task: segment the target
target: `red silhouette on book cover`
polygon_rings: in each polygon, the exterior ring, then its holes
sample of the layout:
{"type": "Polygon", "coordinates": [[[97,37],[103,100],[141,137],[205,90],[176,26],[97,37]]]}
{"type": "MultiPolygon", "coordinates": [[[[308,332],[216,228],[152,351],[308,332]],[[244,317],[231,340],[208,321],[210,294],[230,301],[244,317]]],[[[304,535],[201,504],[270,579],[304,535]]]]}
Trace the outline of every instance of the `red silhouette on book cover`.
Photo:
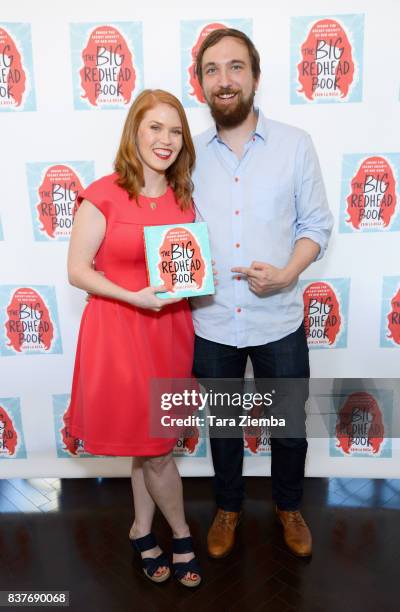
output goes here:
{"type": "Polygon", "coordinates": [[[364,218],[367,218],[366,209],[372,205],[368,202],[374,197],[373,208],[377,211],[373,217],[382,220],[383,227],[387,227],[395,211],[396,203],[397,199],[396,194],[396,183],[392,168],[385,158],[378,156],[372,156],[362,162],[356,174],[351,182],[351,192],[347,197],[347,212],[349,216],[348,222],[356,229],[360,229],[360,225],[364,218]]]}
{"type": "Polygon", "coordinates": [[[163,242],[159,249],[160,261],[158,266],[161,279],[168,291],[174,292],[175,290],[186,289],[199,289],[203,286],[203,282],[205,275],[205,262],[201,252],[200,246],[193,234],[186,228],[179,227],[168,230],[166,234],[163,242]]]}
{"type": "Polygon", "coordinates": [[[6,84],[8,89],[9,97],[13,98],[17,107],[21,105],[26,86],[26,75],[22,64],[21,55],[13,39],[7,31],[0,27],[0,51],[3,61],[1,62],[3,71],[8,71],[6,84]]]}
{"type": "Polygon", "coordinates": [[[341,320],[339,304],[338,300],[331,286],[323,282],[316,282],[310,284],[306,289],[303,296],[304,304],[304,317],[306,334],[309,338],[314,324],[314,320],[322,323],[324,330],[324,337],[326,337],[330,346],[334,343],[341,326],[341,320]]]}
{"type": "Polygon", "coordinates": [[[37,292],[30,288],[20,288],[15,291],[7,308],[7,312],[8,318],[5,324],[6,328],[6,333],[9,340],[8,346],[12,346],[17,352],[21,352],[26,345],[30,345],[39,348],[50,349],[54,334],[54,328],[49,311],[43,299],[37,292]]]}
{"type": "Polygon", "coordinates": [[[305,94],[306,98],[312,101],[316,97],[316,91],[320,86],[323,90],[323,82],[326,71],[319,73],[319,64],[328,65],[330,78],[334,80],[334,90],[339,89],[341,98],[345,98],[348,94],[350,86],[353,81],[355,67],[352,55],[352,47],[346,33],[340,24],[336,20],[324,18],[313,24],[305,41],[301,46],[301,60],[297,66],[298,72],[298,78],[302,88],[298,91],[305,94]]]}
{"type": "Polygon", "coordinates": [[[341,448],[345,454],[350,454],[355,439],[360,438],[367,438],[369,447],[370,445],[374,454],[378,453],[384,438],[384,428],[382,414],[377,402],[373,396],[366,392],[358,392],[350,394],[338,415],[338,421],[336,427],[336,434],[338,441],[336,446],[341,448]]]}
{"type": "Polygon", "coordinates": [[[392,339],[396,343],[400,345],[400,288],[396,294],[391,301],[391,312],[387,315],[388,321],[388,327],[390,334],[388,337],[392,339]]]}
{"type": "Polygon", "coordinates": [[[80,71],[81,85],[86,94],[82,98],[87,98],[93,106],[97,106],[97,100],[101,93],[107,94],[111,99],[122,96],[125,104],[130,103],[136,80],[136,73],[133,65],[132,54],[123,36],[115,27],[104,25],[94,29],[90,36],[87,44],[82,53],[83,67],[80,71]],[[117,87],[117,92],[102,92],[102,77],[103,71],[105,75],[110,74],[117,87]]]}
{"type": "Polygon", "coordinates": [[[56,228],[71,224],[77,208],[76,203],[77,195],[84,189],[76,173],[69,167],[65,165],[55,165],[48,168],[45,174],[43,181],[38,189],[38,193],[40,200],[36,207],[39,219],[42,225],[40,230],[45,232],[49,237],[54,238],[56,228]],[[72,204],[71,213],[65,220],[60,217],[66,217],[65,207],[72,204]]]}
{"type": "Polygon", "coordinates": [[[204,98],[201,86],[196,74],[195,70],[197,55],[201,45],[203,41],[209,34],[215,30],[222,29],[226,29],[227,26],[219,23],[212,23],[207,25],[202,29],[198,38],[195,44],[192,49],[192,62],[188,69],[189,75],[189,81],[192,89],[189,93],[190,96],[195,96],[200,103],[205,103],[205,98],[204,98]]]}
{"type": "Polygon", "coordinates": [[[0,405],[0,453],[6,451],[7,451],[9,455],[14,455],[18,440],[18,437],[11,418],[8,413],[3,406],[0,405]]]}

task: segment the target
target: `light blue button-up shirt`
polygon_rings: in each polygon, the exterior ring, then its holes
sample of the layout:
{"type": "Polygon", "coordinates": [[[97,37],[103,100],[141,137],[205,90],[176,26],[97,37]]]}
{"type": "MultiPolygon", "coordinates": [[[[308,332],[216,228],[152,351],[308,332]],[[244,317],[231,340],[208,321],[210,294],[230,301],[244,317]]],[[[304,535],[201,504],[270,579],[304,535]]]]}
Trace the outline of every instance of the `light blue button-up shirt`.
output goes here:
{"type": "Polygon", "coordinates": [[[241,160],[219,137],[215,126],[195,138],[197,159],[193,179],[195,187],[194,196],[197,220],[208,223],[212,256],[216,263],[218,282],[215,295],[191,299],[192,312],[196,335],[213,341],[237,347],[256,346],[280,339],[295,331],[301,324],[303,317],[302,295],[297,282],[282,290],[260,297],[251,292],[246,280],[231,272],[231,268],[237,266],[250,266],[253,260],[264,262],[283,268],[290,259],[296,240],[308,237],[320,245],[319,259],[324,253],[332,227],[332,216],[328,207],[323,181],[316,153],[309,135],[300,129],[268,119],[259,111],[257,126],[246,145],[241,160]]]}

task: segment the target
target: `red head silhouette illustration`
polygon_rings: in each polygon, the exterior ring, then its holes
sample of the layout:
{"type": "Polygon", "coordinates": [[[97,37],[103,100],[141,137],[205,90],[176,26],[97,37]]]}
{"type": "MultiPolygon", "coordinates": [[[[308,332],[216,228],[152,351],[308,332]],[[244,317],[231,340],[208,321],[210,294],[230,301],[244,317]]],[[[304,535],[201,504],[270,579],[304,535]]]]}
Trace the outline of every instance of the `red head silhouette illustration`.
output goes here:
{"type": "Polygon", "coordinates": [[[3,406],[0,405],[0,455],[6,453],[9,455],[14,455],[15,453],[18,440],[17,432],[16,431],[11,418],[8,413],[3,406]]]}
{"type": "Polygon", "coordinates": [[[205,262],[202,256],[200,247],[194,235],[186,228],[179,227],[168,230],[159,251],[160,258],[159,269],[161,280],[165,285],[168,291],[175,291],[183,288],[192,289],[197,289],[202,286],[205,273],[205,262]]]}
{"type": "Polygon", "coordinates": [[[76,173],[69,167],[65,165],[54,165],[47,169],[43,180],[38,189],[39,202],[36,206],[38,217],[42,225],[40,230],[46,233],[49,237],[54,238],[58,235],[66,235],[70,233],[76,209],[76,200],[78,195],[84,189],[76,173]]]}
{"type": "Polygon", "coordinates": [[[250,435],[245,432],[244,433],[244,444],[245,448],[251,451],[251,453],[256,454],[261,443],[261,435],[262,433],[261,428],[257,428],[261,430],[260,431],[256,433],[253,434],[253,430],[251,435],[250,435]]]}
{"type": "Polygon", "coordinates": [[[366,392],[357,392],[350,395],[339,412],[336,428],[337,447],[342,449],[344,453],[350,454],[353,445],[357,444],[358,440],[366,440],[374,454],[378,453],[384,438],[384,426],[381,411],[375,398],[370,394],[366,392]]]}
{"type": "MultiPolygon", "coordinates": [[[[249,449],[253,454],[257,454],[258,450],[262,443],[264,435],[266,436],[265,429],[260,425],[256,425],[258,426],[243,427],[244,442],[245,448],[249,449]]],[[[251,408],[249,412],[249,417],[257,419],[261,417],[263,413],[262,407],[256,405],[251,408]]]]}
{"type": "Polygon", "coordinates": [[[388,327],[390,334],[387,336],[392,339],[395,343],[400,345],[400,288],[391,301],[391,312],[387,315],[388,321],[388,327]]]}
{"type": "Polygon", "coordinates": [[[64,426],[61,430],[62,439],[66,450],[71,454],[76,456],[84,450],[83,445],[83,441],[71,435],[69,427],[70,427],[70,407],[68,407],[63,417],[64,426]]]}
{"type": "Polygon", "coordinates": [[[305,327],[307,336],[310,340],[315,340],[320,344],[325,344],[332,345],[335,341],[341,326],[341,320],[339,303],[332,287],[328,284],[324,282],[317,282],[309,284],[303,294],[305,327]]]}
{"type": "Polygon", "coordinates": [[[185,434],[183,438],[183,446],[189,454],[193,454],[197,447],[199,442],[200,434],[199,430],[197,426],[193,426],[185,431],[185,434]]]}
{"type": "Polygon", "coordinates": [[[85,93],[83,98],[87,98],[92,105],[96,107],[99,102],[128,104],[131,100],[136,80],[136,73],[133,65],[132,54],[122,34],[112,26],[104,25],[94,29],[90,36],[87,44],[82,53],[83,67],[80,71],[81,85],[85,93]]]}
{"type": "Polygon", "coordinates": [[[350,216],[346,223],[350,223],[354,228],[359,229],[363,222],[368,224],[381,225],[387,227],[395,211],[397,199],[396,192],[396,181],[392,168],[386,159],[378,156],[370,157],[363,161],[351,182],[351,193],[347,197],[347,212],[350,216]]]}
{"type": "Polygon", "coordinates": [[[15,42],[7,31],[0,27],[0,69],[6,77],[3,82],[6,89],[5,94],[1,99],[11,100],[17,108],[21,105],[26,86],[26,78],[25,71],[22,64],[21,55],[16,46],[15,42]]]}
{"type": "Polygon", "coordinates": [[[345,98],[353,81],[355,68],[352,56],[352,49],[346,33],[341,25],[333,19],[321,19],[313,24],[305,41],[301,47],[301,62],[297,65],[298,73],[298,78],[301,85],[300,93],[304,93],[307,99],[311,100],[322,95],[345,98]]]}
{"type": "Polygon", "coordinates": [[[195,44],[192,49],[192,62],[188,69],[189,75],[189,82],[193,90],[189,92],[189,96],[195,96],[200,103],[205,103],[205,99],[203,95],[201,87],[195,72],[195,67],[197,55],[201,45],[204,39],[213,31],[219,29],[224,29],[228,26],[218,23],[212,23],[207,25],[202,29],[198,38],[195,44]]]}
{"type": "Polygon", "coordinates": [[[49,311],[42,297],[35,291],[31,288],[20,288],[15,291],[7,308],[6,334],[9,340],[8,346],[11,346],[18,352],[31,349],[43,349],[48,350],[51,346],[54,334],[54,330],[49,311]]]}

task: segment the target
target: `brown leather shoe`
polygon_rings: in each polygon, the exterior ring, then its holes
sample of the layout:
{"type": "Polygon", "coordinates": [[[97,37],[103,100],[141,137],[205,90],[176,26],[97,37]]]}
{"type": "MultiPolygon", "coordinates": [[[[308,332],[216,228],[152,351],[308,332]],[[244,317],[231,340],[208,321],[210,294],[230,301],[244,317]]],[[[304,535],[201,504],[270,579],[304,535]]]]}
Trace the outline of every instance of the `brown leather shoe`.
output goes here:
{"type": "Polygon", "coordinates": [[[312,538],[311,533],[307,525],[299,511],[283,511],[276,508],[276,512],[279,520],[283,527],[284,531],[284,539],[287,546],[296,556],[303,557],[309,557],[312,553],[312,538]]]}
{"type": "Polygon", "coordinates": [[[225,511],[219,508],[210,529],[208,533],[207,542],[209,555],[213,558],[222,558],[227,556],[233,549],[235,538],[235,530],[239,522],[241,513],[237,512],[225,511]]]}

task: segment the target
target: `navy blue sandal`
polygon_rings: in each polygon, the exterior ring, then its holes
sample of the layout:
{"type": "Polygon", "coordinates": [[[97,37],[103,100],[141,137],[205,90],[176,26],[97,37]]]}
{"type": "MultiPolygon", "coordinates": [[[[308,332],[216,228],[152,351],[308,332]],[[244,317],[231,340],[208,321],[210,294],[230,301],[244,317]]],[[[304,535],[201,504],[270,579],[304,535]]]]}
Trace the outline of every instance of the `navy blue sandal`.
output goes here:
{"type": "MultiPolygon", "coordinates": [[[[187,587],[195,587],[199,585],[201,581],[201,571],[198,563],[195,557],[187,562],[176,562],[172,564],[174,576],[181,584],[187,587]],[[195,580],[185,578],[187,572],[197,574],[198,578],[195,580]]],[[[193,552],[193,544],[191,536],[181,538],[173,538],[173,553],[182,554],[193,552]]]]}
{"type": "MultiPolygon", "coordinates": [[[[151,580],[154,582],[159,583],[166,581],[170,576],[170,563],[165,553],[162,553],[155,558],[145,557],[141,558],[141,562],[144,574],[151,580]],[[169,569],[165,573],[159,576],[154,576],[155,572],[161,567],[166,567],[169,569]]],[[[143,537],[135,539],[130,539],[132,545],[135,551],[136,551],[140,554],[157,546],[158,545],[155,537],[153,533],[150,533],[143,537]]]]}

